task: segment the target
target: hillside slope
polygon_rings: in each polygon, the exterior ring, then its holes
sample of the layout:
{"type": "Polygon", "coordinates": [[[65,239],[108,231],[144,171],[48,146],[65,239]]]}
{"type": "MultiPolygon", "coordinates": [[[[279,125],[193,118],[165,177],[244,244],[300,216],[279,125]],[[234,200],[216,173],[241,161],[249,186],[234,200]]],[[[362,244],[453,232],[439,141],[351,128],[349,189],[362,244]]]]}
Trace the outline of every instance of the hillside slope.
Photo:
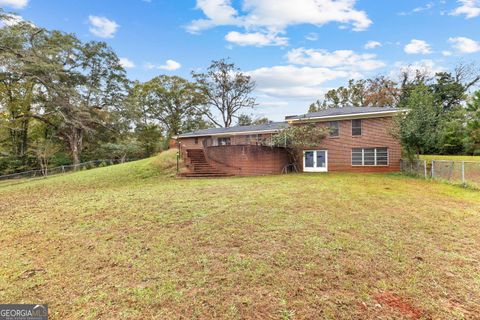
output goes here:
{"type": "Polygon", "coordinates": [[[306,174],[243,178],[207,179],[192,180],[175,178],[175,152],[168,152],[151,159],[27,182],[0,184],[0,301],[16,303],[48,303],[52,319],[75,319],[272,318],[355,318],[359,319],[396,318],[474,318],[480,309],[480,228],[480,193],[452,186],[394,175],[306,174]]]}

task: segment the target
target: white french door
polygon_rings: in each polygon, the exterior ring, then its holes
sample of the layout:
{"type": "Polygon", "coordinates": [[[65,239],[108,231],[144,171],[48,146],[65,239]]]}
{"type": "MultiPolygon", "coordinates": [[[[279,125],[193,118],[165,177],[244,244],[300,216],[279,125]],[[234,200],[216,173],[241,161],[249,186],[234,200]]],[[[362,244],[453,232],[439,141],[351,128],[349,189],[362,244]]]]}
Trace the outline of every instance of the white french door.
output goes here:
{"type": "Polygon", "coordinates": [[[306,150],[303,154],[303,172],[328,172],[328,150],[306,150]]]}

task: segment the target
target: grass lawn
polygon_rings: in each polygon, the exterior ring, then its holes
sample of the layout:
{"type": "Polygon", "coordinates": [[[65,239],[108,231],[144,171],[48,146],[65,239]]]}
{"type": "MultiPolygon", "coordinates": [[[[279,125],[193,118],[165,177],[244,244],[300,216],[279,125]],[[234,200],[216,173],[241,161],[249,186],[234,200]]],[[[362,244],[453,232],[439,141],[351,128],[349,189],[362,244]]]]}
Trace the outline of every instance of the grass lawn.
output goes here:
{"type": "Polygon", "coordinates": [[[174,178],[174,153],[165,153],[156,158],[38,180],[0,183],[0,302],[5,303],[49,303],[50,319],[253,319],[462,319],[479,317],[480,307],[480,193],[445,184],[393,175],[359,174],[303,174],[261,177],[189,180],[174,178]]]}

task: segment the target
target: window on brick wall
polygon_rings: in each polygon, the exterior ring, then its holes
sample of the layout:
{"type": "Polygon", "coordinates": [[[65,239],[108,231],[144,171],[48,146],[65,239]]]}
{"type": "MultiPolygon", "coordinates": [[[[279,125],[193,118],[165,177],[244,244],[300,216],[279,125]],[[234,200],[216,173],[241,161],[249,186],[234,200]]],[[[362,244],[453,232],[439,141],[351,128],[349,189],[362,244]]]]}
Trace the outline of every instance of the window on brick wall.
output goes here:
{"type": "Polygon", "coordinates": [[[388,165],[388,156],[389,156],[388,152],[388,148],[376,148],[376,164],[379,165],[388,165]]]}
{"type": "Polygon", "coordinates": [[[330,137],[338,137],[339,135],[339,122],[337,121],[330,121],[328,124],[329,129],[329,133],[330,137]]]}
{"type": "Polygon", "coordinates": [[[218,138],[218,144],[219,146],[230,145],[231,143],[231,139],[230,137],[227,137],[223,138],[218,138]]]}
{"type": "Polygon", "coordinates": [[[352,122],[352,136],[358,136],[362,135],[362,120],[360,119],[353,119],[352,122]]]}
{"type": "Polygon", "coordinates": [[[388,148],[384,147],[380,148],[352,148],[352,166],[384,166],[388,165],[388,148]]]}
{"type": "Polygon", "coordinates": [[[252,145],[258,144],[259,140],[259,135],[257,134],[253,134],[255,135],[246,135],[245,138],[247,144],[254,144],[252,145]]]}

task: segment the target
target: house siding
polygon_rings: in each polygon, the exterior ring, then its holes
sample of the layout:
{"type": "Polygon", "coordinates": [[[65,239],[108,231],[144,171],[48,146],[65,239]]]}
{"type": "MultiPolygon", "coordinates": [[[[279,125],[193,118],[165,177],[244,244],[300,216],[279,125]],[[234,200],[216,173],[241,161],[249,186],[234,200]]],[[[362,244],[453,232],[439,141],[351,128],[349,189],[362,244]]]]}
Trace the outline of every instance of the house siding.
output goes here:
{"type": "MultiPolygon", "coordinates": [[[[339,136],[335,137],[326,137],[317,148],[310,148],[304,150],[328,150],[328,171],[333,172],[394,172],[400,170],[401,148],[399,141],[394,138],[391,133],[394,123],[393,117],[382,117],[378,118],[368,118],[362,119],[362,136],[352,136],[352,120],[339,120],[339,136]],[[377,147],[387,147],[389,154],[389,166],[352,166],[351,161],[351,156],[352,148],[374,148],[377,147]]],[[[316,126],[327,126],[329,122],[317,122],[316,126]]],[[[298,166],[303,170],[303,161],[298,166]]],[[[303,160],[303,154],[298,157],[303,160]]]]}

